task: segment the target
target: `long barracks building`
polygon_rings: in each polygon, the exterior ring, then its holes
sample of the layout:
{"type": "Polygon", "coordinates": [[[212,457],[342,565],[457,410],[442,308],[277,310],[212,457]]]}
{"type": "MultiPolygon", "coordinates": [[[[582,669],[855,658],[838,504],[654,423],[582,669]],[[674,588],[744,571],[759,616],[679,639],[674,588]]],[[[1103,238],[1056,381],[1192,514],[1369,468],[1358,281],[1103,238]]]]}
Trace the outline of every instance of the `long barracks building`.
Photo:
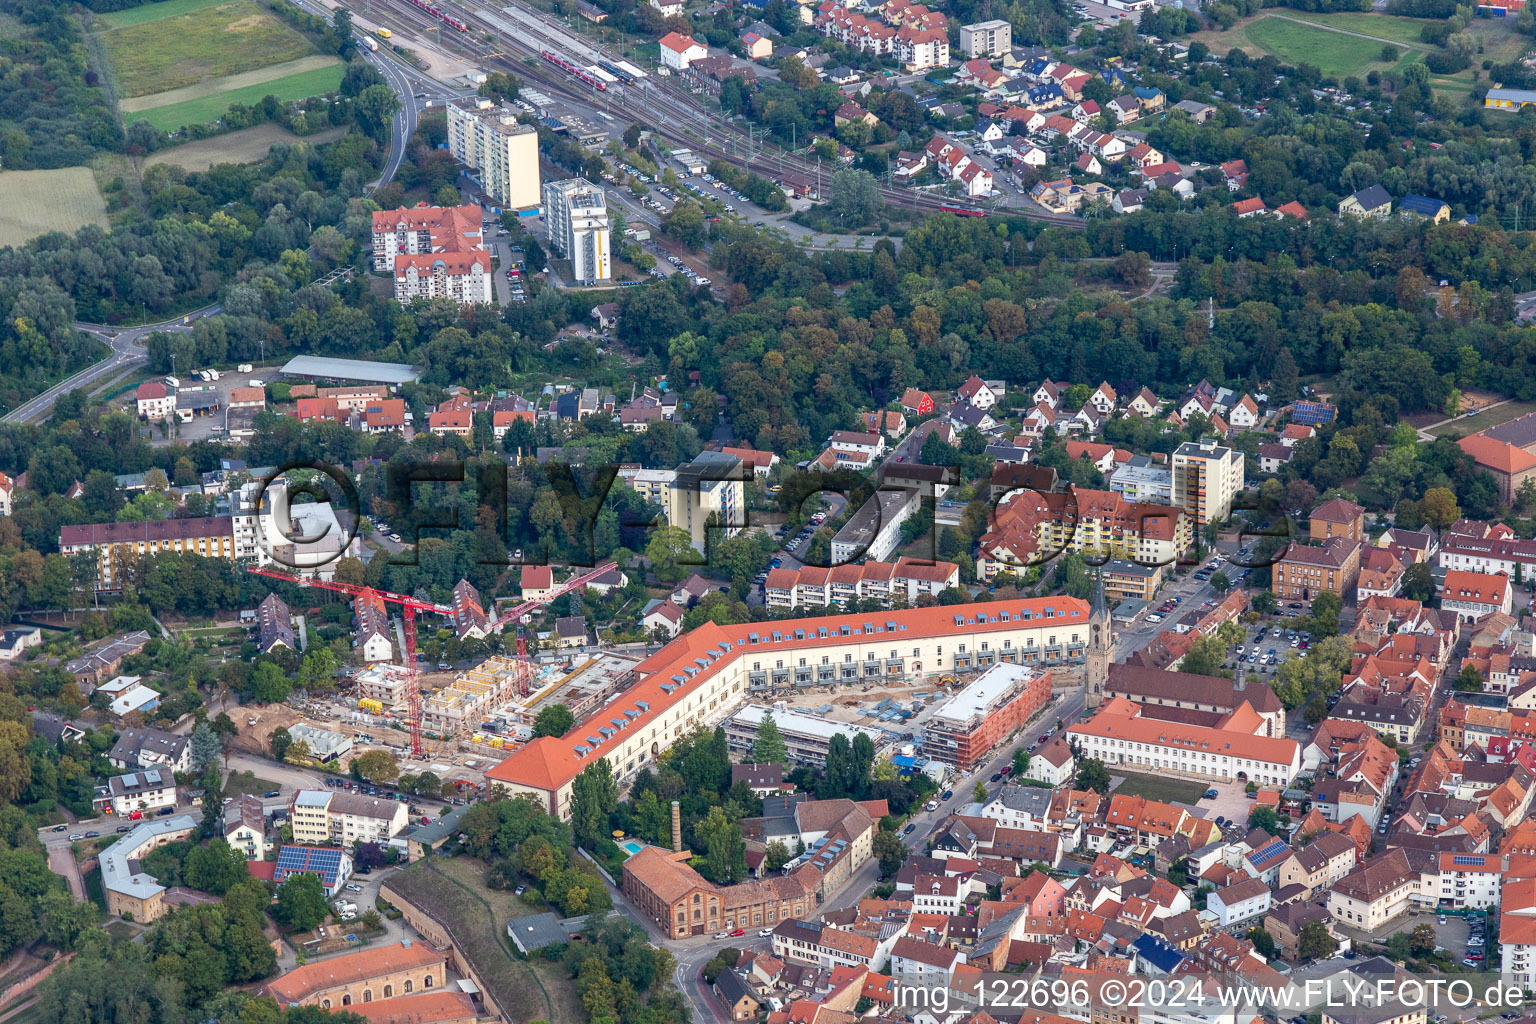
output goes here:
{"type": "Polygon", "coordinates": [[[486,774],[489,781],[505,786],[513,795],[529,794],[560,818],[569,819],[572,780],[595,758],[604,757],[622,784],[697,725],[713,725],[746,700],[752,690],[980,670],[1000,663],[1049,665],[1081,660],[1088,639],[1089,605],[1065,596],[763,622],[725,626],[710,622],[674,640],[631,670],[617,698],[562,737],[536,737],[486,774]]]}

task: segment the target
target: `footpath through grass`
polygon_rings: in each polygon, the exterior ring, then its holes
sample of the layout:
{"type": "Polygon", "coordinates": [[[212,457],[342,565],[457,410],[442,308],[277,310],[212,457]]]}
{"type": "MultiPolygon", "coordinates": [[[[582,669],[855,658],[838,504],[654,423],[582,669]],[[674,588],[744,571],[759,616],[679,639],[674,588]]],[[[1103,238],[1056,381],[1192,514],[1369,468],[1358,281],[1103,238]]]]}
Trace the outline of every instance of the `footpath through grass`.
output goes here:
{"type": "Polygon", "coordinates": [[[169,131],[190,125],[209,123],[220,119],[235,102],[251,107],[269,95],[276,96],[279,101],[288,102],[336,91],[340,85],[344,70],[340,64],[296,74],[277,80],[230,91],[220,92],[198,99],[156,108],[131,116],[128,120],[146,120],[158,129],[169,131]]]}

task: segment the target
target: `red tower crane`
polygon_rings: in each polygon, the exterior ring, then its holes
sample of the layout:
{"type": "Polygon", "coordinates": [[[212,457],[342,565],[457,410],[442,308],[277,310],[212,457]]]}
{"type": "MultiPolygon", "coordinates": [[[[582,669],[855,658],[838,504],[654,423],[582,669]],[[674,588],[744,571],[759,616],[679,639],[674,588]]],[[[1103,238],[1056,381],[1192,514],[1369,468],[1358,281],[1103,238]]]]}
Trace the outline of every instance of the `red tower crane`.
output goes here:
{"type": "MultiPolygon", "coordinates": [[[[510,623],[517,623],[532,611],[570,592],[584,587],[587,583],[608,572],[617,569],[617,562],[608,562],[583,574],[578,575],[555,587],[544,597],[520,603],[508,609],[489,625],[488,630],[493,632],[510,623]]],[[[517,634],[517,676],[516,685],[520,696],[528,696],[531,691],[531,665],[527,657],[526,636],[520,628],[517,634]]]]}
{"type": "MultiPolygon", "coordinates": [[[[274,568],[251,566],[248,572],[301,585],[347,594],[353,597],[399,604],[403,612],[407,671],[406,699],[412,754],[419,759],[425,752],[422,737],[422,704],[416,648],[415,613],[422,611],[452,616],[453,607],[370,587],[297,575],[274,568]]],[[[519,603],[487,625],[488,632],[495,632],[511,622],[517,622],[532,611],[616,568],[618,563],[610,562],[586,573],[573,577],[540,598],[519,603]]],[[[520,694],[526,696],[531,691],[531,668],[527,657],[526,638],[520,629],[517,637],[518,687],[520,694]]]]}

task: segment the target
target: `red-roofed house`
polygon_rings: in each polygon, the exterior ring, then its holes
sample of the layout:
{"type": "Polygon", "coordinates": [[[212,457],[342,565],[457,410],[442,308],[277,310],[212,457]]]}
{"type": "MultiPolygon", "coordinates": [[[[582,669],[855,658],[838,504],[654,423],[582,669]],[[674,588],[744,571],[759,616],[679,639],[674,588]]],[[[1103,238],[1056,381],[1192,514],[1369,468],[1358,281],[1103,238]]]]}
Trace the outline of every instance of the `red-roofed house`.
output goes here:
{"type": "Polygon", "coordinates": [[[1239,159],[1221,163],[1220,168],[1230,191],[1237,191],[1246,183],[1248,176],[1248,168],[1244,160],[1239,159]]]}
{"type": "Polygon", "coordinates": [[[1273,210],[1276,216],[1283,219],[1288,217],[1304,222],[1308,220],[1309,216],[1304,206],[1295,200],[1273,210]]]}
{"type": "Polygon", "coordinates": [[[708,56],[707,48],[695,40],[692,36],[676,32],[670,32],[659,40],[659,53],[661,65],[679,71],[687,70],[692,62],[708,56]]]}
{"type": "Polygon", "coordinates": [[[156,421],[168,419],[175,413],[175,396],[162,381],[146,381],[137,387],[135,394],[138,417],[142,420],[156,421]]]}
{"type": "Polygon", "coordinates": [[[1247,218],[1268,212],[1262,198],[1254,197],[1235,202],[1232,208],[1239,218],[1247,218]]]}
{"type": "Polygon", "coordinates": [[[1509,578],[1502,574],[1487,574],[1458,570],[1447,570],[1441,592],[1441,609],[1453,611],[1464,621],[1473,621],[1495,612],[1510,613],[1512,609],[1512,590],[1509,578]]]}

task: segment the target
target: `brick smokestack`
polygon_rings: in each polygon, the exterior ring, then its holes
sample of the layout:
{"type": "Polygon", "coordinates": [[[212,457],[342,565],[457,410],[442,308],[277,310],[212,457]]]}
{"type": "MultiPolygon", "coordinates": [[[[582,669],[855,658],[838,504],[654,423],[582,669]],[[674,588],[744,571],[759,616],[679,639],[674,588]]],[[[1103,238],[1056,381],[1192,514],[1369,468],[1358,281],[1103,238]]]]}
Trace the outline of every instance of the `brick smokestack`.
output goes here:
{"type": "Polygon", "coordinates": [[[671,804],[672,848],[674,852],[682,852],[682,837],[680,807],[679,801],[673,800],[671,804]]]}

